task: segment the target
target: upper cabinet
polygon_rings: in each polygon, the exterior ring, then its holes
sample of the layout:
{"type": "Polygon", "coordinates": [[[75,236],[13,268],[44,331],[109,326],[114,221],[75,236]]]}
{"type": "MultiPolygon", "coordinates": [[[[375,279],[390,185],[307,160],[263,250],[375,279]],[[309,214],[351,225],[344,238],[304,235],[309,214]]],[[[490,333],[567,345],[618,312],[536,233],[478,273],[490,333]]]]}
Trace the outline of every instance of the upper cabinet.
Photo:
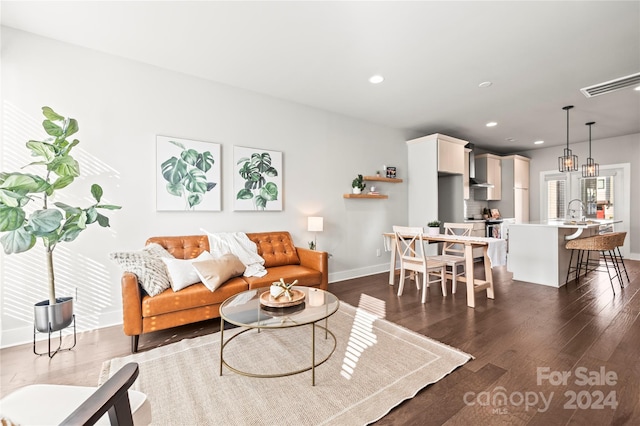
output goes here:
{"type": "Polygon", "coordinates": [[[501,200],[491,204],[491,208],[498,208],[502,216],[508,218],[515,218],[516,223],[524,223],[529,221],[529,169],[530,159],[519,155],[503,156],[501,161],[502,167],[501,171],[502,175],[502,195],[501,200]]]}
{"type": "Polygon", "coordinates": [[[470,184],[469,179],[470,181],[469,164],[469,154],[472,150],[468,148],[464,148],[464,162],[463,185],[463,198],[467,201],[470,197],[470,184]]]}
{"type": "Polygon", "coordinates": [[[494,186],[491,188],[475,188],[475,200],[485,200],[489,201],[494,200],[500,200],[502,195],[501,186],[501,157],[491,154],[480,154],[475,156],[475,170],[477,179],[485,181],[494,186]]]}
{"type": "Polygon", "coordinates": [[[465,146],[468,142],[441,134],[436,134],[434,135],[437,139],[438,161],[438,173],[455,174],[465,174],[465,163],[464,159],[465,155],[465,146]]]}

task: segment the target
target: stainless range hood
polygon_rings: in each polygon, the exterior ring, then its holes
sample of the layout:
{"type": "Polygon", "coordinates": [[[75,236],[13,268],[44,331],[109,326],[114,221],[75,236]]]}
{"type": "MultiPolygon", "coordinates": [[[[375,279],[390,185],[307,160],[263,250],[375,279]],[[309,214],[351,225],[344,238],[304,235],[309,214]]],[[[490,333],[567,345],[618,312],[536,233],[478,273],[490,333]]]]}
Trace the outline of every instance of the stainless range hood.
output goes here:
{"type": "Polygon", "coordinates": [[[474,144],[470,143],[466,143],[468,144],[464,147],[470,149],[469,156],[469,183],[470,187],[479,188],[493,188],[495,185],[476,179],[475,174],[475,159],[474,144]]]}

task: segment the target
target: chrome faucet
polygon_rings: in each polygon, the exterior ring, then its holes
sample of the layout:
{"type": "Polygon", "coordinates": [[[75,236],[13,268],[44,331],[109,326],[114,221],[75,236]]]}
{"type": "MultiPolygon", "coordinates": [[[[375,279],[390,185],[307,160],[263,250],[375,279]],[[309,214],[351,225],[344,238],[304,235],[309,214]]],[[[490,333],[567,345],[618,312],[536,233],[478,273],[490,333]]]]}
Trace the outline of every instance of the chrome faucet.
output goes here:
{"type": "Polygon", "coordinates": [[[573,199],[568,203],[567,210],[567,219],[576,220],[585,220],[584,212],[587,210],[583,202],[579,199],[573,199]],[[579,209],[572,208],[572,203],[577,202],[579,203],[579,209]],[[577,211],[580,215],[575,215],[577,211]]]}

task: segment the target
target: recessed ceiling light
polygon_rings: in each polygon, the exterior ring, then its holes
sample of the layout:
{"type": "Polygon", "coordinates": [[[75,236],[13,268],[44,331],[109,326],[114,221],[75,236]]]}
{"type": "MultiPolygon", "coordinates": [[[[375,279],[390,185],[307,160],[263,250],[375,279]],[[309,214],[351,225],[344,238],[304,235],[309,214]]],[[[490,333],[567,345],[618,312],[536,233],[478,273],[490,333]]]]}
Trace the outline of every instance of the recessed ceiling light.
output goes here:
{"type": "Polygon", "coordinates": [[[486,88],[492,85],[492,82],[488,81],[486,81],[481,83],[477,86],[481,88],[486,88]]]}
{"type": "Polygon", "coordinates": [[[515,138],[509,137],[505,139],[506,141],[511,142],[515,142],[516,140],[515,138]]]}
{"type": "Polygon", "coordinates": [[[493,127],[497,126],[498,123],[496,122],[488,122],[487,124],[486,122],[486,127],[493,127]]]}
{"type": "Polygon", "coordinates": [[[539,141],[535,141],[534,144],[537,145],[543,144],[545,142],[542,140],[537,140],[539,141]]]}
{"type": "Polygon", "coordinates": [[[375,75],[369,78],[369,82],[373,84],[378,84],[384,81],[384,77],[380,75],[375,75]]]}

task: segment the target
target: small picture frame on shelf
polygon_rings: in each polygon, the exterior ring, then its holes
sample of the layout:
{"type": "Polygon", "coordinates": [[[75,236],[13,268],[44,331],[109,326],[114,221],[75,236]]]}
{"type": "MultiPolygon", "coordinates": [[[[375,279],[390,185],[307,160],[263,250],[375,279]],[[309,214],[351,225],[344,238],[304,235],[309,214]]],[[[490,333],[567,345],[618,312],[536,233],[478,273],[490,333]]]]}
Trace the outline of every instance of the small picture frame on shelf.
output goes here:
{"type": "Polygon", "coordinates": [[[386,177],[389,178],[396,178],[396,167],[395,167],[390,166],[386,167],[386,177]]]}

